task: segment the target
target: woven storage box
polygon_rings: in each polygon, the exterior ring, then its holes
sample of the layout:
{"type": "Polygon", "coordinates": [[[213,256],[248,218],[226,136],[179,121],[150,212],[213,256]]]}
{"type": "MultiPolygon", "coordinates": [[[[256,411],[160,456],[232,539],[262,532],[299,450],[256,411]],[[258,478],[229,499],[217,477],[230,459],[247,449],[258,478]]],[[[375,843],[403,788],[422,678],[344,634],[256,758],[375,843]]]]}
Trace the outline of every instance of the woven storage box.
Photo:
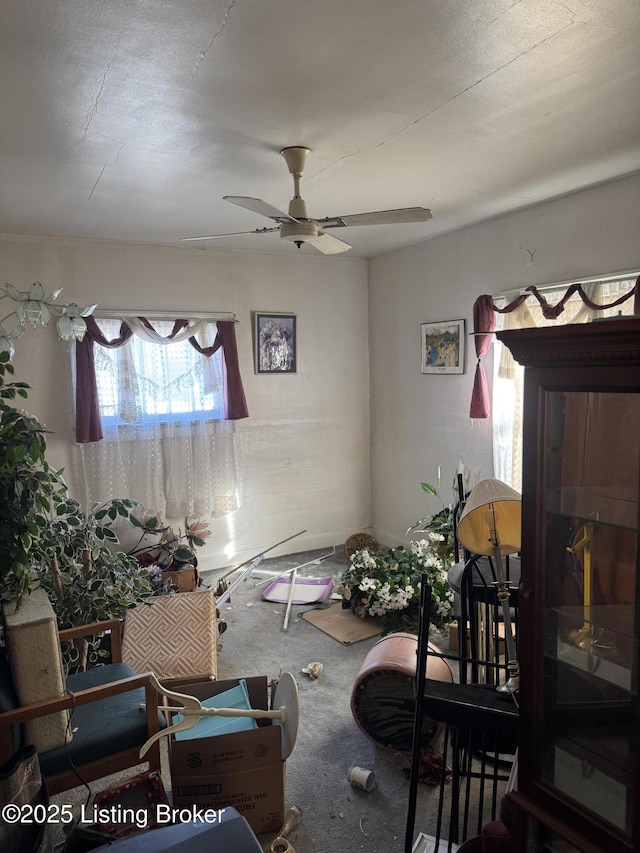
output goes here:
{"type": "Polygon", "coordinates": [[[217,673],[217,638],[215,594],[212,588],[197,591],[154,597],[132,609],[127,610],[125,615],[122,654],[123,661],[130,665],[139,673],[151,671],[160,679],[205,678],[215,678],[217,673]]]}
{"type": "MultiPolygon", "coordinates": [[[[7,637],[7,647],[14,685],[21,705],[26,705],[61,696],[65,693],[65,681],[55,614],[45,590],[38,588],[23,597],[20,607],[16,611],[15,602],[4,603],[3,607],[7,637]]],[[[72,738],[68,722],[68,712],[63,711],[26,723],[27,742],[34,744],[40,753],[63,745],[72,738]]]]}

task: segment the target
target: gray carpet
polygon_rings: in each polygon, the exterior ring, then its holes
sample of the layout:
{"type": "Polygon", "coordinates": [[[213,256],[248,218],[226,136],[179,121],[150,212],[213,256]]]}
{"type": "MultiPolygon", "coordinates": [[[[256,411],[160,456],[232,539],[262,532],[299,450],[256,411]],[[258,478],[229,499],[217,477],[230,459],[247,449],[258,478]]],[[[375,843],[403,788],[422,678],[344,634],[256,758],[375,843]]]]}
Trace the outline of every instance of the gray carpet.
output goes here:
{"type": "MultiPolygon", "coordinates": [[[[410,784],[403,772],[409,765],[406,756],[379,747],[363,733],[354,720],[350,707],[351,692],[365,657],[379,637],[345,646],[307,622],[300,615],[312,605],[292,606],[288,630],[282,630],[287,605],[261,601],[265,578],[283,573],[288,569],[318,559],[300,570],[300,576],[337,578],[347,562],[340,544],[331,557],[321,561],[329,549],[264,560],[221,607],[221,616],[228,624],[218,656],[218,679],[263,675],[276,679],[282,671],[292,672],[299,687],[300,723],[296,745],[286,764],[286,806],[298,806],[303,818],[289,838],[297,853],[357,853],[403,853],[410,784]],[[347,781],[347,771],[354,764],[374,771],[377,786],[369,793],[355,788],[347,781]],[[312,661],[323,662],[324,668],[318,680],[312,680],[301,671],[312,661]]],[[[418,833],[435,834],[439,787],[419,784],[414,838],[418,833]]],[[[88,794],[81,788],[54,797],[55,802],[83,802],[88,794]]],[[[123,780],[118,775],[91,786],[93,793],[123,780]]],[[[221,572],[203,573],[203,583],[215,588],[221,572]]],[[[170,796],[171,778],[164,748],[163,778],[170,796]]],[[[447,651],[447,639],[436,635],[430,641],[447,651]]],[[[259,837],[267,851],[274,835],[259,837]]],[[[440,853],[447,850],[447,843],[440,843],[440,853]]]]}
{"type": "MultiPolygon", "coordinates": [[[[228,626],[218,658],[219,679],[265,674],[271,678],[290,670],[299,685],[300,723],[297,744],[286,765],[286,804],[300,807],[303,819],[290,839],[298,853],[326,853],[333,850],[348,853],[365,850],[371,853],[391,853],[404,850],[409,784],[402,771],[409,766],[405,757],[377,747],[357,726],[350,709],[351,691],[368,651],[380,637],[345,646],[299,617],[310,606],[293,606],[287,631],[282,630],[286,605],[260,601],[266,573],[279,573],[330,552],[323,550],[264,561],[250,578],[242,582],[220,613],[228,626]],[[370,794],[352,787],[346,774],[353,764],[375,771],[376,787],[370,794]],[[314,660],[324,664],[322,675],[313,682],[301,670],[314,660]]],[[[434,832],[439,789],[420,783],[415,831],[434,832]]],[[[347,562],[340,545],[332,557],[302,569],[299,574],[314,577],[338,576],[347,562]]],[[[214,575],[204,581],[213,585],[214,575]]]]}

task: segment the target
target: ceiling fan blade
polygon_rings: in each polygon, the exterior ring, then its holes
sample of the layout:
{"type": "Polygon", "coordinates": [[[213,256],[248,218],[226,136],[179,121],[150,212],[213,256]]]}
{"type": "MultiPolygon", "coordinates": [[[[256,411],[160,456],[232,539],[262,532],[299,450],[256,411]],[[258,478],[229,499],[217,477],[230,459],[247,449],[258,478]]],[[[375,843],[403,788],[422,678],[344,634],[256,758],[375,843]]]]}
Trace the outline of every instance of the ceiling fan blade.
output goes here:
{"type": "Polygon", "coordinates": [[[318,236],[313,240],[305,241],[324,254],[337,254],[352,249],[351,245],[319,229],[318,236]]]}
{"type": "Polygon", "coordinates": [[[265,234],[279,231],[279,227],[273,227],[271,228],[265,227],[260,229],[256,229],[252,231],[234,232],[222,234],[181,238],[181,242],[209,240],[227,237],[241,236],[251,234],[265,234]]]}
{"type": "Polygon", "coordinates": [[[272,219],[280,223],[284,221],[297,221],[292,217],[260,199],[248,197],[230,196],[224,196],[223,199],[230,202],[272,219]]]}
{"type": "Polygon", "coordinates": [[[325,218],[316,221],[324,228],[331,228],[364,225],[398,224],[427,221],[432,218],[431,210],[421,207],[396,209],[325,218]]]}

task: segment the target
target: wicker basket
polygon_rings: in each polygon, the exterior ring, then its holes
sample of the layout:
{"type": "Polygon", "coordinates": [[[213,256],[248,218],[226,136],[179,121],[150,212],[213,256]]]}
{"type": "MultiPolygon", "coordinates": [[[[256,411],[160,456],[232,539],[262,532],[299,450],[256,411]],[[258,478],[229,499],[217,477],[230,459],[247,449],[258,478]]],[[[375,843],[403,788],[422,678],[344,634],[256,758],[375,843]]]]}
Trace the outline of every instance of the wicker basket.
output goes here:
{"type": "Polygon", "coordinates": [[[346,557],[349,558],[356,552],[365,548],[374,554],[378,554],[380,549],[379,543],[374,537],[367,533],[363,532],[359,532],[351,535],[346,541],[344,545],[344,552],[346,557]]]}

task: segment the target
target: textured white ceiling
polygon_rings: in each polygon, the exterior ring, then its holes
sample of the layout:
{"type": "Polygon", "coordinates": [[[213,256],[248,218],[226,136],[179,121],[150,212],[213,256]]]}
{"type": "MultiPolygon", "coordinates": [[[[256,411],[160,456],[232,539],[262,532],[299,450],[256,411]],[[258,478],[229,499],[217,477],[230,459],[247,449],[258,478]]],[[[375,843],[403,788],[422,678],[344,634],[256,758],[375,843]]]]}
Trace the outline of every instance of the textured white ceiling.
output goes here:
{"type": "MultiPolygon", "coordinates": [[[[101,0],[4,0],[0,12],[0,232],[175,244],[184,236],[250,230],[274,223],[222,200],[223,195],[255,196],[286,212],[293,185],[279,149],[301,144],[313,149],[301,185],[311,215],[316,218],[410,206],[430,207],[434,219],[411,225],[350,227],[334,233],[354,246],[345,256],[370,257],[494,216],[640,170],[640,3],[636,0],[348,0],[101,0]]],[[[192,247],[299,251],[273,233],[182,245],[192,247]]]]}

